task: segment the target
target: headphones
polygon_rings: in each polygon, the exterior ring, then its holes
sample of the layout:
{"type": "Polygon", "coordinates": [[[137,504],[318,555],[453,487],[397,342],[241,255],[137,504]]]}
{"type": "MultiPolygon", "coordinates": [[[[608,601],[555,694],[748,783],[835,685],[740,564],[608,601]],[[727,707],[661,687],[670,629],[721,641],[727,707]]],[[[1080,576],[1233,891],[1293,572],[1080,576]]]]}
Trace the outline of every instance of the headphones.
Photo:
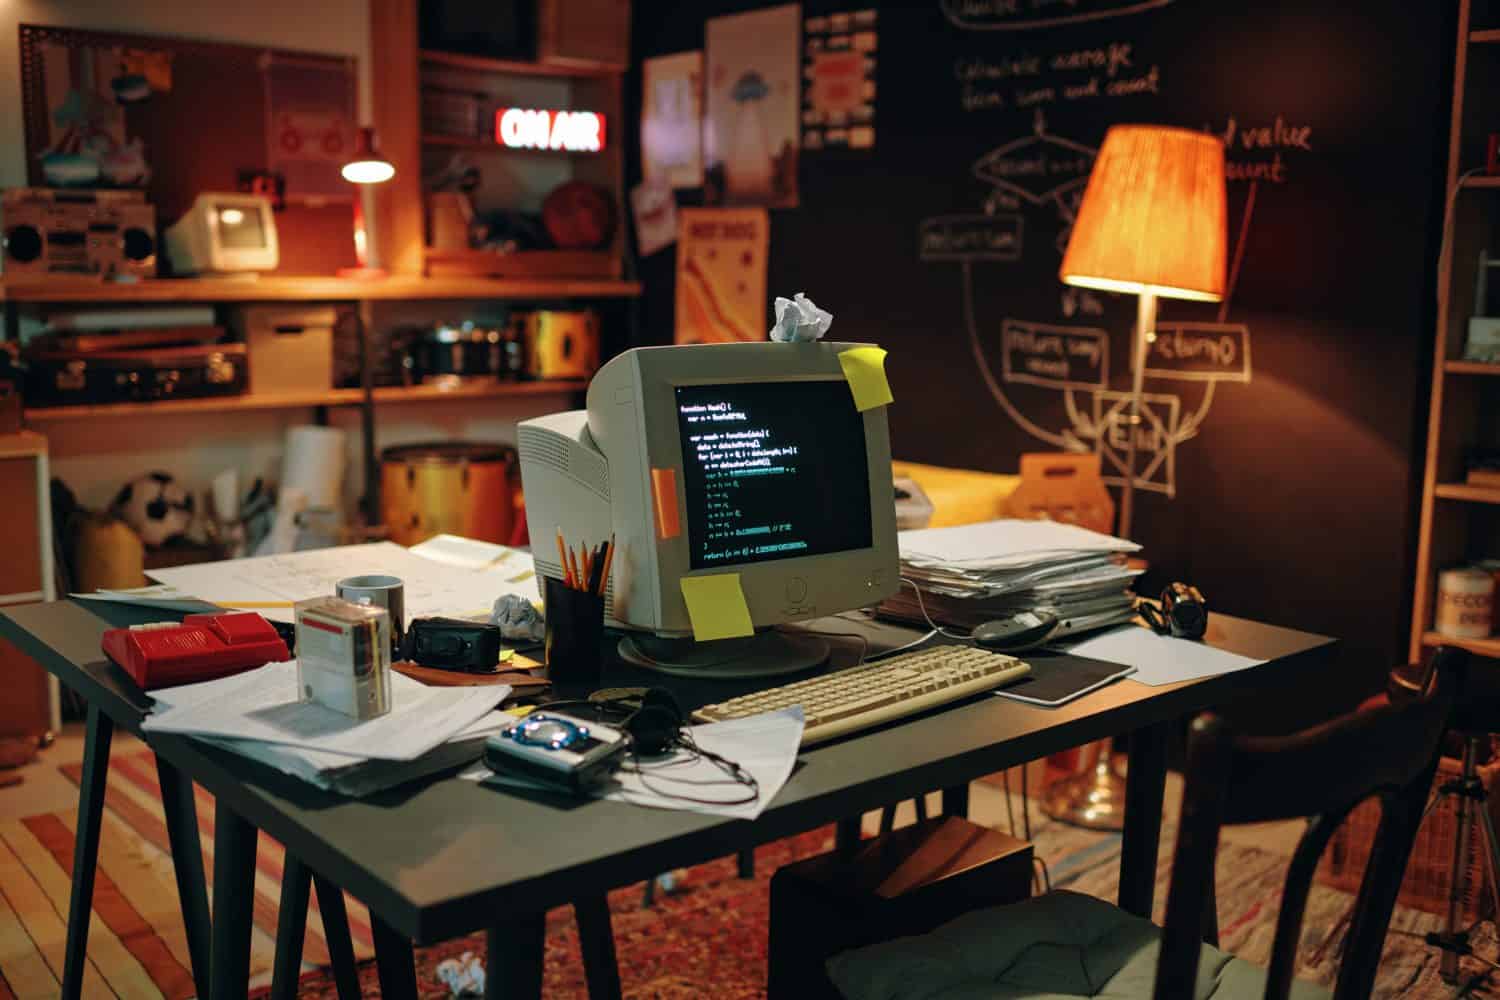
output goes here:
{"type": "Polygon", "coordinates": [[[738,763],[698,746],[686,728],[687,716],[669,690],[654,688],[605,688],[582,700],[552,702],[542,706],[544,710],[584,710],[597,715],[599,720],[623,731],[629,739],[633,768],[644,784],[652,773],[650,760],[680,749],[695,757],[711,761],[733,782],[745,790],[744,796],[735,800],[705,798],[661,787],[670,784],[670,779],[658,776],[656,793],[682,801],[712,805],[736,805],[756,801],[759,795],[759,781],[738,763]]]}
{"type": "Polygon", "coordinates": [[[612,688],[596,692],[586,699],[550,702],[541,707],[547,710],[562,711],[581,709],[601,716],[599,720],[624,731],[630,740],[632,752],[642,757],[657,757],[682,743],[682,731],[688,719],[676,700],[666,688],[612,688]]]}

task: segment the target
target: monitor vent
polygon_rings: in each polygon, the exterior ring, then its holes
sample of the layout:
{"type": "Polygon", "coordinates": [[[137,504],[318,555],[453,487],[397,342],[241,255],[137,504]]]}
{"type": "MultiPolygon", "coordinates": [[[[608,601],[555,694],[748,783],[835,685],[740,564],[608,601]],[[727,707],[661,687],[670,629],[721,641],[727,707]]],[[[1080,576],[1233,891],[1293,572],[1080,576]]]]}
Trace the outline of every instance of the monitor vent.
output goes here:
{"type": "Polygon", "coordinates": [[[518,446],[526,462],[546,465],[573,478],[605,500],[609,499],[608,467],[603,458],[577,448],[570,448],[567,441],[552,433],[522,426],[518,430],[518,446]]]}

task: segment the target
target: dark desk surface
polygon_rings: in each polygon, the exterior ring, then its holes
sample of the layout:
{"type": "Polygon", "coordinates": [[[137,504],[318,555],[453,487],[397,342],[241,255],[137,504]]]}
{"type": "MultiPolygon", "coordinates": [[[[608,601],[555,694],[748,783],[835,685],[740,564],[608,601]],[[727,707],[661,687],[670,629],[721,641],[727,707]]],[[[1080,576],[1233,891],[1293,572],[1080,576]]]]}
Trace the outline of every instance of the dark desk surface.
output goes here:
{"type": "MultiPolygon", "coordinates": [[[[581,804],[528,799],[455,777],[419,782],[359,801],[326,794],[230,753],[181,737],[152,735],[153,748],[254,825],[281,841],[314,869],[378,911],[390,926],[422,943],[484,928],[510,909],[536,910],[801,831],[1085,743],[1294,684],[1300,672],[1325,666],[1335,640],[1215,614],[1208,641],[1219,647],[1269,662],[1233,673],[1162,688],[1121,681],[1060,708],[1047,709],[987,696],[806,751],[792,777],[760,819],[752,823],[677,811],[658,811],[598,800],[581,804]]],[[[59,602],[0,611],[0,632],[63,680],[135,732],[149,699],[99,653],[99,636],[106,626],[163,617],[121,606],[59,602]]],[[[682,693],[687,704],[705,701],[700,682],[682,693]]],[[[650,682],[671,686],[671,679],[652,674],[650,682]]]]}

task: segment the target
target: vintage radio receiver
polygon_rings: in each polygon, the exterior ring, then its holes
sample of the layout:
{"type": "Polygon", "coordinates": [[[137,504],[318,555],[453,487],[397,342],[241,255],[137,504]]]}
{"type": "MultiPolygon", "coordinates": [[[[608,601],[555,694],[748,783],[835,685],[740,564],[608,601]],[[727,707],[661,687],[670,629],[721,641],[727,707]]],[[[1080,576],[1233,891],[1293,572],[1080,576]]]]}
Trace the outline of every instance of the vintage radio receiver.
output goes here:
{"type": "Polygon", "coordinates": [[[3,266],[5,273],[34,275],[63,274],[153,276],[156,272],[157,239],[154,210],[140,191],[86,190],[71,191],[36,188],[19,188],[5,191],[0,201],[0,230],[3,234],[3,266]]]}

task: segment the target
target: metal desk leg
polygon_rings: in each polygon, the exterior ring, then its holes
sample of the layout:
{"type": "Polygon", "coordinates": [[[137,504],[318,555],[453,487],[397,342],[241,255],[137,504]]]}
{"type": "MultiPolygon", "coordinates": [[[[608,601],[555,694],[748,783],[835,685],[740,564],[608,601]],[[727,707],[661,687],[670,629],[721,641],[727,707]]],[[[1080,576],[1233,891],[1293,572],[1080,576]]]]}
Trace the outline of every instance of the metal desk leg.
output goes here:
{"type": "Polygon", "coordinates": [[[1131,732],[1130,742],[1118,901],[1121,909],[1150,920],[1152,913],[1166,774],[1168,739],[1172,723],[1159,723],[1131,732]]]}
{"type": "Polygon", "coordinates": [[[221,799],[216,803],[215,827],[213,913],[210,999],[215,1000],[233,1000],[247,996],[252,923],[254,879],[258,830],[226,806],[221,799]]]}
{"type": "Polygon", "coordinates": [[[84,756],[82,768],[68,919],[62,997],[71,1000],[79,997],[85,964],[99,840],[114,722],[91,703],[87,712],[84,756]]]}
{"type": "Polygon", "coordinates": [[[942,810],[944,815],[963,818],[967,818],[969,813],[969,806],[970,792],[968,784],[942,789],[942,810]]]}
{"type": "Polygon", "coordinates": [[[413,948],[409,939],[398,933],[372,912],[371,916],[379,982],[382,996],[399,1000],[417,1000],[417,991],[413,948]]]}
{"type": "Polygon", "coordinates": [[[310,873],[306,866],[288,852],[284,857],[283,876],[281,885],[271,990],[270,997],[274,1000],[290,1000],[296,996],[305,936],[310,884],[310,873]]]}
{"type": "Polygon", "coordinates": [[[835,840],[835,849],[841,853],[852,853],[859,845],[861,838],[862,815],[838,821],[836,825],[835,840]]]}
{"type": "Polygon", "coordinates": [[[488,969],[486,979],[486,1000],[540,1000],[542,988],[545,940],[545,913],[539,912],[500,922],[487,931],[488,969]]]}
{"type": "Polygon", "coordinates": [[[200,996],[208,996],[211,944],[211,921],[193,783],[163,758],[156,756],[156,765],[179,899],[195,987],[200,996]]]}
{"type": "Polygon", "coordinates": [[[620,1000],[622,994],[607,897],[602,893],[574,901],[575,918],[578,928],[588,990],[589,1000],[620,1000]]]}
{"type": "Polygon", "coordinates": [[[353,949],[343,891],[325,878],[314,876],[314,882],[337,991],[340,1000],[360,1000],[361,990],[357,965],[353,949]]]}

